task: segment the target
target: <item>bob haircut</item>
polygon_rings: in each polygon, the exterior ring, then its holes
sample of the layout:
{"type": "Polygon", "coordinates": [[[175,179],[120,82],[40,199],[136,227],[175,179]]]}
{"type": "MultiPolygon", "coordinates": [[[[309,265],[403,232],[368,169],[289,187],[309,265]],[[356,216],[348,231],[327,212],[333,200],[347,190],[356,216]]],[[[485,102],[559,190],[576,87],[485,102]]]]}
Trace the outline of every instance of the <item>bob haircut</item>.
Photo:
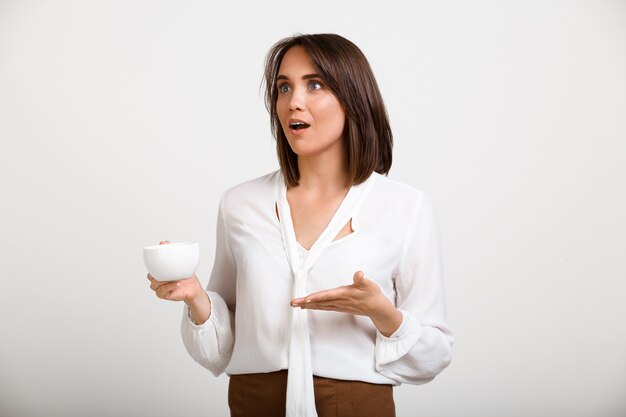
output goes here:
{"type": "Polygon", "coordinates": [[[289,187],[298,185],[300,176],[297,163],[297,156],[291,149],[279,120],[276,105],[278,95],[277,82],[278,71],[284,56],[289,49],[295,46],[302,46],[316,71],[338,100],[344,111],[346,119],[344,125],[343,137],[350,183],[354,185],[362,183],[375,171],[386,176],[391,168],[392,156],[393,138],[386,110],[376,81],[367,59],[359,48],[349,40],[337,34],[299,34],[281,40],[274,44],[266,56],[264,77],[265,91],[265,104],[270,115],[271,129],[276,141],[277,153],[282,173],[289,187]]]}

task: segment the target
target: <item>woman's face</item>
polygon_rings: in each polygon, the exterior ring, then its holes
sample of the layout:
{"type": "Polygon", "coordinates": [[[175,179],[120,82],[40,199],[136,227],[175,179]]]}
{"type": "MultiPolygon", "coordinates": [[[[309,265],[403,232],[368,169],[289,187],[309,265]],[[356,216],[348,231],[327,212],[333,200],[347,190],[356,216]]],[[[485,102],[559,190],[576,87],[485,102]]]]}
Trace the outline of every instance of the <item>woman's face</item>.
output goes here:
{"type": "Polygon", "coordinates": [[[309,156],[332,152],[343,153],[342,136],[345,120],[345,114],[337,98],[325,84],[312,65],[303,48],[299,46],[294,46],[287,51],[282,60],[277,77],[278,96],[276,106],[281,125],[292,150],[299,156],[309,156]]]}

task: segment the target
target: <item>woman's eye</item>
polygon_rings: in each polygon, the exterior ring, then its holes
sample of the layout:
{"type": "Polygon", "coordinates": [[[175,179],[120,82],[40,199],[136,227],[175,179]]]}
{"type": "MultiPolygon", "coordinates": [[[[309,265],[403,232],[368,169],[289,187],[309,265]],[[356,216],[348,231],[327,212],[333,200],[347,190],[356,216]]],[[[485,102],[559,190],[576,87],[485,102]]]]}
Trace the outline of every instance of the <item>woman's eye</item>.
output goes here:
{"type": "Polygon", "coordinates": [[[313,90],[318,90],[322,88],[322,84],[318,81],[311,81],[309,84],[309,88],[313,90]]]}
{"type": "Polygon", "coordinates": [[[289,86],[285,83],[278,87],[280,93],[285,93],[289,91],[289,86]]]}

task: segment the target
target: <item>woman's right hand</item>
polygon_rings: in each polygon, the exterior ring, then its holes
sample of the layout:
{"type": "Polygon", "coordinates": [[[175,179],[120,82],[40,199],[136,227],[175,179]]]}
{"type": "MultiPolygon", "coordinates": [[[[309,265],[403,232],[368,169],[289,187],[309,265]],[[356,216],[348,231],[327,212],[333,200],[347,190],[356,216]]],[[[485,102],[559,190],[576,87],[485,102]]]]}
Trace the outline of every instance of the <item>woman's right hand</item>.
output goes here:
{"type": "MultiPolygon", "coordinates": [[[[176,281],[159,281],[149,274],[147,276],[151,283],[150,288],[154,291],[158,298],[173,301],[184,301],[189,308],[193,321],[197,324],[204,323],[209,317],[211,310],[211,305],[210,300],[195,274],[188,278],[176,281]]],[[[169,244],[169,241],[162,241],[158,244],[169,244]]]]}
{"type": "Polygon", "coordinates": [[[157,280],[149,274],[147,276],[151,283],[150,288],[154,291],[158,298],[173,301],[183,301],[188,304],[192,303],[204,292],[195,273],[192,277],[176,281],[159,281],[157,280]]]}

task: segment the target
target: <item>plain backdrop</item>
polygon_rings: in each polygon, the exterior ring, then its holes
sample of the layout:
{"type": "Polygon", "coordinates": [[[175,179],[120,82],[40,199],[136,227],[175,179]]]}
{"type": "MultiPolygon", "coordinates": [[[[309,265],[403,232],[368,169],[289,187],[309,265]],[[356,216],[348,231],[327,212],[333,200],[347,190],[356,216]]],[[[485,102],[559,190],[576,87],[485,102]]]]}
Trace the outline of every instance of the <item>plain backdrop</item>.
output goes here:
{"type": "Polygon", "coordinates": [[[260,87],[265,53],[280,38],[297,33],[336,32],[355,42],[368,56],[386,103],[395,138],[394,163],[389,176],[431,194],[442,232],[450,323],[456,335],[453,364],[430,384],[395,388],[398,416],[464,417],[519,416],[617,417],[626,415],[626,91],[626,1],[388,1],[242,2],[169,0],[59,1],[0,0],[0,416],[227,416],[227,376],[214,377],[187,355],[180,337],[181,304],[158,300],[148,286],[140,249],[164,239],[201,243],[200,279],[206,284],[212,266],[217,204],[224,189],[279,168],[260,87]]]}

